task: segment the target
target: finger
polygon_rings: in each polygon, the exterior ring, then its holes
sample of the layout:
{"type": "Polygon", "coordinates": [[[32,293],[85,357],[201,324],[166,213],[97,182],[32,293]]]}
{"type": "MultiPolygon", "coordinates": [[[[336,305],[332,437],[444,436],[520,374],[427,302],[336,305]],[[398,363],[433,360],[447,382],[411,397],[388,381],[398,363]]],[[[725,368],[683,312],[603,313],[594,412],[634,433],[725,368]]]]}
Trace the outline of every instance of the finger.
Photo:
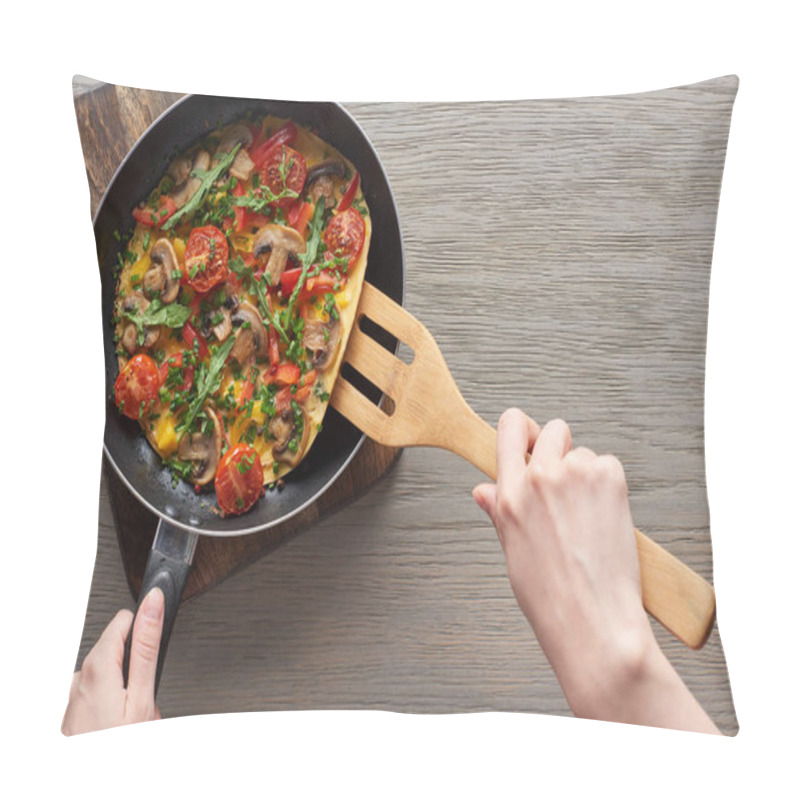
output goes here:
{"type": "Polygon", "coordinates": [[[128,690],[129,703],[133,704],[134,709],[140,710],[149,707],[154,701],[157,664],[164,618],[164,596],[160,588],[155,587],[146,596],[140,606],[134,622],[130,656],[128,690]]]}
{"type": "Polygon", "coordinates": [[[131,610],[123,609],[118,612],[107,626],[85,659],[82,668],[82,672],[93,680],[105,678],[110,678],[121,684],[122,680],[121,673],[124,647],[133,617],[131,610]]]}
{"type": "Polygon", "coordinates": [[[495,516],[497,496],[496,485],[488,483],[478,484],[473,490],[472,495],[478,505],[489,517],[494,525],[495,523],[495,516]]]}
{"type": "Polygon", "coordinates": [[[516,473],[524,470],[527,462],[527,457],[534,445],[540,432],[538,424],[519,409],[511,408],[502,414],[498,423],[497,438],[497,453],[498,481],[507,480],[516,473]]]}
{"type": "Polygon", "coordinates": [[[478,505],[489,517],[496,530],[500,543],[504,548],[504,539],[501,528],[497,523],[496,518],[497,492],[497,488],[495,484],[485,483],[477,486],[473,489],[472,495],[478,505]]]}
{"type": "Polygon", "coordinates": [[[597,458],[597,454],[592,450],[584,446],[580,446],[569,451],[565,456],[565,460],[573,461],[579,463],[588,463],[592,462],[597,458]]]}
{"type": "Polygon", "coordinates": [[[566,423],[560,419],[555,419],[546,424],[537,438],[530,461],[531,465],[549,466],[561,461],[571,449],[571,433],[566,423]]]}

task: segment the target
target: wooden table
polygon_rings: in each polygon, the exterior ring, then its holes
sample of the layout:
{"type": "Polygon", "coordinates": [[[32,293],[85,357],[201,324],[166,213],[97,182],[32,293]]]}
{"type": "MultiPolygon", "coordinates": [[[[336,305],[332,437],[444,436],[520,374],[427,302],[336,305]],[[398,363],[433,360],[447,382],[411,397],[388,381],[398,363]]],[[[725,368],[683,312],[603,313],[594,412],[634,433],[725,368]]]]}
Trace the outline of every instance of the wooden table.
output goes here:
{"type": "MultiPolygon", "coordinates": [[[[618,455],[627,471],[634,518],[637,526],[707,578],[712,578],[703,443],[705,332],[713,222],[719,189],[719,154],[710,154],[728,134],[719,116],[731,110],[731,83],[723,79],[686,90],[630,99],[467,104],[347,104],[382,158],[398,204],[409,270],[405,305],[431,329],[467,401],[492,424],[506,407],[517,405],[542,422],[559,415],[570,422],[575,442],[618,455]]],[[[549,665],[513,599],[496,535],[469,495],[481,477],[474,468],[446,452],[407,449],[390,472],[358,499],[182,606],[175,628],[158,695],[163,716],[278,709],[384,709],[427,713],[492,710],[570,714],[549,665]]],[[[98,552],[78,665],[117,608],[132,605],[117,540],[107,473],[100,484],[98,552]]],[[[656,626],[659,641],[695,695],[726,734],[738,729],[717,628],[703,650],[692,653],[656,626]]]]}

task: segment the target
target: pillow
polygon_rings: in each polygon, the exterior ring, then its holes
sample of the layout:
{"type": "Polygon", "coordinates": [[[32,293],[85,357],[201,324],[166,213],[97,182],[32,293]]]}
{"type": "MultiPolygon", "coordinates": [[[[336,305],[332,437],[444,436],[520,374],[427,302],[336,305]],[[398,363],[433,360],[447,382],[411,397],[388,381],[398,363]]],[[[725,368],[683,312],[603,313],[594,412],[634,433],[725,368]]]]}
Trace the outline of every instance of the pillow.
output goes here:
{"type": "MultiPolygon", "coordinates": [[[[467,402],[492,425],[507,407],[518,406],[542,423],[558,416],[569,422],[574,442],[617,455],[625,467],[636,526],[709,581],[713,574],[703,450],[703,390],[709,280],[718,202],[731,114],[739,80],[729,76],[688,86],[624,96],[466,103],[351,103],[344,106],[375,148],[359,151],[377,177],[384,171],[390,191],[375,195],[368,277],[392,274],[383,287],[431,330],[467,402]]],[[[307,494],[307,505],[291,519],[277,513],[270,528],[245,535],[200,537],[164,668],[158,700],[163,717],[251,710],[348,708],[434,713],[494,710],[570,715],[555,676],[515,602],[495,534],[468,494],[482,476],[449,452],[419,448],[400,451],[363,441],[340,420],[348,456],[307,494]]],[[[99,547],[78,667],[115,611],[137,597],[158,518],[140,500],[131,467],[118,473],[106,459],[100,490],[99,547]]],[[[75,101],[94,210],[130,144],[180,96],[75,79],[75,101]]],[[[691,651],[655,622],[658,643],[723,734],[738,731],[723,651],[716,626],[702,650],[691,651]]],[[[163,143],[149,171],[125,162],[116,179],[153,188],[175,148],[163,143]]],[[[268,492],[263,501],[277,507],[320,468],[316,462],[283,492],[268,492]]],[[[317,123],[321,137],[333,135],[332,112],[325,109],[317,123]]],[[[95,229],[102,269],[110,231],[95,229]]],[[[130,207],[108,211],[123,225],[130,207]]],[[[363,184],[368,201],[375,186],[363,184]]]]}

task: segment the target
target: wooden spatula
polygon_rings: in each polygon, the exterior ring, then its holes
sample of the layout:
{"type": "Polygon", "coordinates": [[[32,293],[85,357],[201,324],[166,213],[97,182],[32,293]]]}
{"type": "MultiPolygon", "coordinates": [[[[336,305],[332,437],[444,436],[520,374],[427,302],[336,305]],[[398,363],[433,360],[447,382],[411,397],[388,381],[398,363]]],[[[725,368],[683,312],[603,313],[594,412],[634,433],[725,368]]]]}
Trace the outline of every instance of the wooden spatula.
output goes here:
{"type": "MultiPolygon", "coordinates": [[[[461,456],[496,481],[496,431],[476,414],[463,399],[432,335],[422,324],[395,302],[368,283],[364,283],[356,317],[344,357],[345,361],[393,400],[393,409],[389,415],[360,392],[341,374],[337,380],[330,403],[369,437],[389,447],[428,446],[444,448],[461,456]],[[414,359],[409,366],[360,329],[360,321],[365,315],[414,351],[414,359]]],[[[715,618],[715,593],[708,582],[637,529],[635,533],[640,563],[644,606],[651,615],[689,647],[698,649],[706,642],[715,618]]]]}

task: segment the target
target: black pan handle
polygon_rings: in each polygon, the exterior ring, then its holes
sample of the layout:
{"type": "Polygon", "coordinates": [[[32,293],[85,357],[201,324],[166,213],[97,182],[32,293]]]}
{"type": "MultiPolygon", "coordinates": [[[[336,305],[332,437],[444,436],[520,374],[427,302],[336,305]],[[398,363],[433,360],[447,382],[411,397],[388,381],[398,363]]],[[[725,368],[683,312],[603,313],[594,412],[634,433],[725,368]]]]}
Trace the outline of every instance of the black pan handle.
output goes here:
{"type": "MultiPolygon", "coordinates": [[[[168,644],[181,599],[190,570],[198,535],[176,527],[161,519],[159,523],[148,559],[139,596],[134,622],[142,602],[151,589],[158,586],[164,594],[165,602],[164,621],[158,657],[154,694],[157,692],[168,644]]],[[[133,627],[133,623],[125,644],[123,662],[123,676],[124,684],[127,688],[133,627]]]]}

